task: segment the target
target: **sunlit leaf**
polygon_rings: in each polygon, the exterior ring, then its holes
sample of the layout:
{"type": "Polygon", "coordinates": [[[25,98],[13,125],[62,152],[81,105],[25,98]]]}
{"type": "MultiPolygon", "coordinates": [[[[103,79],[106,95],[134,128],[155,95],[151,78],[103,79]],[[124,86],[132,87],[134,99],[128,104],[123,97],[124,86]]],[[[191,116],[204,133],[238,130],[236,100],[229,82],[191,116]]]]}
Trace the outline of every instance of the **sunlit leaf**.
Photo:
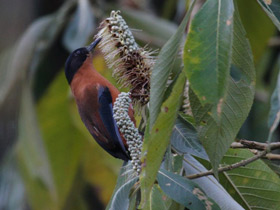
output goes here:
{"type": "MultiPolygon", "coordinates": [[[[228,171],[223,173],[225,175],[220,177],[222,184],[238,203],[240,203],[244,208],[249,209],[279,209],[280,203],[280,178],[264,163],[260,160],[258,160],[243,167],[242,167],[228,171]]],[[[222,163],[225,164],[232,164],[251,157],[254,155],[251,152],[243,149],[230,149],[223,158],[222,163]]]]}
{"type": "Polygon", "coordinates": [[[229,75],[232,50],[233,28],[233,18],[234,6],[232,0],[222,1],[224,0],[208,0],[201,9],[195,16],[191,24],[189,33],[184,48],[184,69],[189,80],[192,89],[198,97],[202,104],[208,103],[212,103],[216,104],[219,100],[223,100],[227,87],[229,75]]]}
{"type": "Polygon", "coordinates": [[[144,165],[142,168],[140,179],[141,184],[142,206],[147,201],[152,187],[156,178],[157,172],[159,168],[163,158],[165,152],[167,147],[170,142],[170,138],[172,131],[182,99],[182,95],[186,79],[183,73],[181,73],[168,99],[163,103],[161,107],[161,111],[149,135],[148,142],[145,137],[144,143],[142,151],[144,165]]]}
{"type": "Polygon", "coordinates": [[[168,196],[186,207],[191,210],[194,209],[220,209],[218,205],[212,200],[208,198],[202,190],[194,183],[192,181],[181,176],[176,174],[174,174],[164,169],[161,169],[158,174],[158,182],[161,188],[168,196]]]}

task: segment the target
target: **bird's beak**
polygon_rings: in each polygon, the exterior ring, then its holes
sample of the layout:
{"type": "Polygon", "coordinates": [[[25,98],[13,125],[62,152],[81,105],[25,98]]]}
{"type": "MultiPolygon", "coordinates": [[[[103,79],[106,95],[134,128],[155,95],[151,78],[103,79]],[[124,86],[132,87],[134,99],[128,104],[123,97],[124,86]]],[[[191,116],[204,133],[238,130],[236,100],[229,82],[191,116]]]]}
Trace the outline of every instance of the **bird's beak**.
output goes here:
{"type": "Polygon", "coordinates": [[[91,52],[101,40],[103,38],[99,38],[97,39],[88,46],[86,47],[89,52],[91,52]]]}

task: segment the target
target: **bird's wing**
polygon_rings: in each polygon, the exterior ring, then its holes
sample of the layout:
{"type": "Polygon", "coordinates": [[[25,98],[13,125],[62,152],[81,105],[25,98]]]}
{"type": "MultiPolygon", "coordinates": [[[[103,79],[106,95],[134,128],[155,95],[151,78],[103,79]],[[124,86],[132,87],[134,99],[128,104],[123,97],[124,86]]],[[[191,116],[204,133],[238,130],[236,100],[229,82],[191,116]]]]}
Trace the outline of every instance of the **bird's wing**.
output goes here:
{"type": "Polygon", "coordinates": [[[123,157],[118,157],[125,160],[129,160],[129,156],[126,149],[124,145],[115,121],[113,117],[112,102],[112,97],[108,87],[100,87],[98,91],[98,95],[99,105],[98,112],[103,123],[111,138],[110,139],[115,146],[116,146],[116,150],[118,150],[118,155],[120,155],[123,157]]]}

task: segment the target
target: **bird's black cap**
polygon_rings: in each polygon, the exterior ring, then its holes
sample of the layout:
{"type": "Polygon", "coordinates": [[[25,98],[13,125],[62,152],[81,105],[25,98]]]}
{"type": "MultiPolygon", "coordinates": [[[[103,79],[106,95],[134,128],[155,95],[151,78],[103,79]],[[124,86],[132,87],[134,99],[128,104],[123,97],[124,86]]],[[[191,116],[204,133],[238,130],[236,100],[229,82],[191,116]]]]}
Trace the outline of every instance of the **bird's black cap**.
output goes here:
{"type": "Polygon", "coordinates": [[[65,66],[65,75],[69,84],[71,84],[71,82],[75,74],[83,64],[84,62],[87,58],[89,54],[96,46],[101,40],[101,38],[98,38],[88,46],[77,49],[70,54],[66,61],[65,66]]]}

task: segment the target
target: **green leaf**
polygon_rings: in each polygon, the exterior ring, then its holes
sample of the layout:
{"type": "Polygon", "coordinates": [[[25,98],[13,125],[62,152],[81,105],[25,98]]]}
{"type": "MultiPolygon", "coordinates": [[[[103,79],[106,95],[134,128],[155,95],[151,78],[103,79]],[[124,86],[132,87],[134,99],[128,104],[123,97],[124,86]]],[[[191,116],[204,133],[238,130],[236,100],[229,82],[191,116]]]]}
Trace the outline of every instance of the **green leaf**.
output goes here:
{"type": "Polygon", "coordinates": [[[278,29],[279,31],[280,29],[280,1],[278,0],[257,0],[260,5],[261,5],[263,9],[267,14],[268,16],[272,21],[278,29]]]}
{"type": "Polygon", "coordinates": [[[174,174],[164,169],[161,169],[158,174],[158,182],[161,188],[168,196],[176,201],[191,210],[194,209],[220,209],[218,205],[212,200],[208,198],[202,190],[194,183],[192,181],[181,176],[176,174],[174,174]]]}
{"type": "MultiPolygon", "coordinates": [[[[198,179],[193,179],[192,181],[198,185],[206,194],[206,195],[211,197],[220,207],[221,209],[232,210],[241,210],[243,209],[228,193],[218,181],[212,176],[205,176],[207,177],[202,177],[198,179]]],[[[190,155],[186,155],[185,154],[184,159],[183,167],[186,174],[187,175],[195,174],[204,172],[208,171],[200,162],[190,155]]]]}
{"type": "Polygon", "coordinates": [[[242,26],[239,15],[237,8],[234,14],[234,32],[233,43],[231,73],[235,78],[229,78],[228,83],[228,89],[224,98],[219,102],[218,107],[214,106],[210,109],[205,109],[201,104],[194,94],[190,94],[191,107],[197,110],[197,107],[202,107],[193,113],[195,118],[197,118],[201,124],[198,129],[199,138],[203,145],[208,155],[216,175],[217,175],[217,171],[220,161],[234,139],[243,123],[248,115],[253,102],[254,95],[255,77],[253,59],[249,42],[245,36],[245,32],[242,26]],[[219,121],[211,114],[216,112],[219,113],[221,117],[219,121]]]}
{"type": "Polygon", "coordinates": [[[198,97],[202,104],[211,103],[216,104],[219,100],[223,100],[224,95],[226,92],[229,75],[232,50],[233,24],[233,18],[234,6],[232,0],[222,1],[224,0],[208,0],[201,9],[195,16],[191,24],[189,33],[184,48],[184,69],[189,80],[192,89],[198,97]]]}
{"type": "Polygon", "coordinates": [[[128,209],[129,205],[129,195],[132,187],[136,182],[138,179],[138,177],[134,177],[134,178],[128,181],[117,190],[114,195],[112,199],[112,201],[111,206],[109,210],[113,210],[128,209]]]}
{"type": "Polygon", "coordinates": [[[92,36],[94,31],[95,25],[93,21],[94,19],[94,15],[93,17],[91,6],[88,0],[79,0],[78,2],[78,6],[73,18],[68,24],[67,28],[64,34],[63,41],[64,46],[71,52],[80,47],[85,46],[90,36],[92,36]]]}
{"type": "Polygon", "coordinates": [[[181,40],[183,35],[193,7],[195,0],[191,6],[184,18],[175,34],[170,38],[162,48],[158,56],[155,64],[152,70],[151,81],[151,89],[149,107],[150,124],[150,128],[152,128],[157,118],[160,111],[160,108],[164,99],[164,95],[169,75],[172,70],[173,65],[178,55],[179,48],[181,43],[181,40]]]}
{"type": "Polygon", "coordinates": [[[278,78],[276,86],[271,97],[271,108],[269,113],[268,126],[270,130],[269,134],[269,138],[268,141],[271,139],[274,132],[277,127],[278,127],[280,119],[280,72],[278,75],[278,78]]]}
{"type": "Polygon", "coordinates": [[[25,85],[23,91],[22,101],[20,114],[19,125],[19,139],[17,147],[17,156],[23,179],[26,189],[27,194],[29,199],[30,205],[33,209],[40,209],[44,210],[51,209],[58,209],[56,204],[57,196],[57,189],[51,168],[44,142],[40,133],[36,117],[35,108],[31,92],[31,88],[25,85]]]}
{"type": "MultiPolygon", "coordinates": [[[[238,203],[240,203],[244,208],[249,209],[279,209],[280,205],[280,178],[264,163],[260,159],[243,167],[237,168],[223,173],[224,176],[219,176],[222,184],[238,203]]],[[[250,151],[242,149],[230,149],[223,158],[222,163],[225,164],[232,164],[249,158],[253,156],[253,155],[250,151]]]]}
{"type": "Polygon", "coordinates": [[[86,146],[86,140],[81,133],[75,126],[72,121],[71,110],[70,110],[68,94],[69,94],[69,87],[66,81],[64,72],[60,72],[50,87],[38,103],[37,107],[38,115],[38,119],[41,129],[43,139],[50,163],[58,195],[58,206],[62,207],[71,190],[75,177],[78,171],[80,162],[86,146]]]}
{"type": "Polygon", "coordinates": [[[204,149],[198,139],[198,136],[196,131],[194,127],[189,123],[179,116],[178,118],[173,129],[171,140],[172,145],[175,149],[181,153],[185,153],[194,155],[201,158],[209,160],[208,159],[208,157],[204,149]]]}
{"type": "Polygon", "coordinates": [[[161,111],[149,135],[148,134],[148,139],[144,139],[142,151],[142,160],[144,163],[140,177],[141,189],[141,193],[142,205],[144,205],[148,199],[158,171],[167,147],[170,142],[170,138],[172,131],[182,99],[183,90],[185,85],[186,80],[185,75],[181,73],[168,99],[163,103],[161,107],[161,111]]]}

